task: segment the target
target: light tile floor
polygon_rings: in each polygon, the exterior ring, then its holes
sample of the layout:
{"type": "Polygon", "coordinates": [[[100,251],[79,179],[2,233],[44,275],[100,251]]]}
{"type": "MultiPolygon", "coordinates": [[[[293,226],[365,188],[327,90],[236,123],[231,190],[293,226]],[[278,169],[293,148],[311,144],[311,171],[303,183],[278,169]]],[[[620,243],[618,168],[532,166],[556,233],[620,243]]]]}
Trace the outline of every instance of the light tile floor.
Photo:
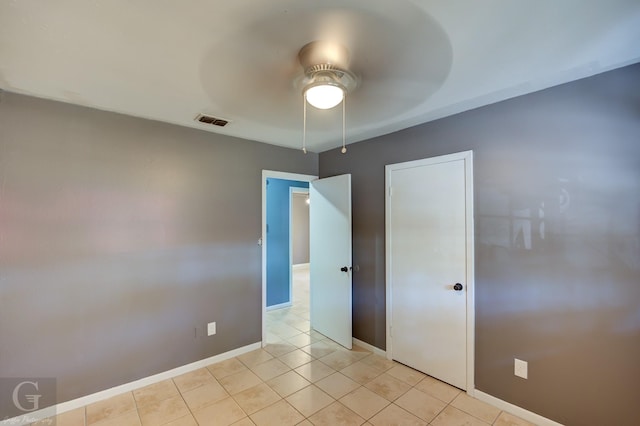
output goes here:
{"type": "MultiPolygon", "coordinates": [[[[95,426],[162,425],[180,426],[203,425],[269,426],[312,425],[338,426],[343,425],[424,425],[441,426],[458,425],[531,426],[528,422],[468,396],[460,390],[405,366],[356,347],[349,351],[309,328],[309,303],[308,270],[296,270],[294,282],[294,302],[292,307],[269,312],[267,316],[268,338],[264,348],[152,385],[62,414],[57,417],[57,426],[95,426]]],[[[54,424],[46,420],[33,425],[54,424]]]]}

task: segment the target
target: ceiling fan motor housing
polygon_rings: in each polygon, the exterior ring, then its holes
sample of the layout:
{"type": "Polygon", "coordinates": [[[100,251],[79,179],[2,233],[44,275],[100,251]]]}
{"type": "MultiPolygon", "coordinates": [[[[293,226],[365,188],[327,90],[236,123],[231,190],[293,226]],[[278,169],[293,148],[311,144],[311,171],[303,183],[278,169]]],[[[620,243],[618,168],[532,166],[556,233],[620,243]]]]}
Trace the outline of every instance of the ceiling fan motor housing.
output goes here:
{"type": "Polygon", "coordinates": [[[348,50],[343,46],[336,43],[324,41],[314,41],[304,46],[300,51],[298,55],[299,60],[304,70],[305,74],[301,84],[303,93],[310,88],[319,85],[331,85],[339,87],[346,93],[353,90],[357,87],[358,81],[357,77],[351,72],[348,69],[350,59],[348,50]]]}

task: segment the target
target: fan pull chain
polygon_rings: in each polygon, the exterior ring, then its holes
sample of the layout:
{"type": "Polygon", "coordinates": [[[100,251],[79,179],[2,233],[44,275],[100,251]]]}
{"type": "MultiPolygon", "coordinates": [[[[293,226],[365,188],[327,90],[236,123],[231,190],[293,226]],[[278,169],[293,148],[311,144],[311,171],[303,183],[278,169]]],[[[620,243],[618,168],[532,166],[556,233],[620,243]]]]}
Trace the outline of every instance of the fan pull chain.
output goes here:
{"type": "MultiPolygon", "coordinates": [[[[342,146],[341,153],[344,154],[347,152],[346,143],[346,97],[344,97],[342,101],[342,146]]],[[[303,94],[303,128],[302,149],[303,153],[307,155],[306,142],[306,135],[307,113],[307,107],[306,94],[303,94]]]]}
{"type": "Polygon", "coordinates": [[[307,112],[307,108],[306,93],[302,95],[303,101],[303,137],[302,146],[303,144],[302,150],[304,154],[307,154],[306,145],[306,130],[307,112]]]}
{"type": "Polygon", "coordinates": [[[346,127],[345,123],[346,113],[345,114],[346,106],[346,96],[344,96],[342,102],[343,107],[342,110],[342,147],[341,151],[343,155],[347,152],[346,145],[346,127]]]}

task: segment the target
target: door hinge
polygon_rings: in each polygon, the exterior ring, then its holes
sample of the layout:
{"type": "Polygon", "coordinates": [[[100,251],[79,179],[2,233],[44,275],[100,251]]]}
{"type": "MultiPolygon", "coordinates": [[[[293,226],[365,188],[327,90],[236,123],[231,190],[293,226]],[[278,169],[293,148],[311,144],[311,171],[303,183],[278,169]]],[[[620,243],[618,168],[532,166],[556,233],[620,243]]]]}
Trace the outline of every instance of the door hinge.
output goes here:
{"type": "Polygon", "coordinates": [[[392,197],[393,193],[393,187],[389,187],[388,193],[389,197],[392,197]]]}

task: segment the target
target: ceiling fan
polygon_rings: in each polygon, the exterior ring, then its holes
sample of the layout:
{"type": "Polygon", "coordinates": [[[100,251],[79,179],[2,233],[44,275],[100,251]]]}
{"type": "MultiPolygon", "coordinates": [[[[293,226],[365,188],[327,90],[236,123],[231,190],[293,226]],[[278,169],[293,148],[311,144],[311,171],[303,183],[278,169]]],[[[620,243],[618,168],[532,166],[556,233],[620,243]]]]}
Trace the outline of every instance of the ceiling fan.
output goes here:
{"type": "Polygon", "coordinates": [[[398,117],[411,118],[414,110],[442,85],[451,67],[452,55],[450,42],[442,27],[420,7],[410,0],[398,0],[391,9],[384,0],[328,0],[321,2],[287,1],[287,8],[275,10],[266,6],[238,24],[238,30],[214,44],[200,66],[200,78],[206,93],[212,101],[212,112],[231,119],[236,126],[248,121],[258,129],[278,128],[290,141],[299,140],[302,129],[303,149],[319,150],[337,145],[337,123],[343,119],[342,148],[346,149],[345,124],[345,95],[348,103],[348,140],[361,140],[377,128],[397,121],[398,117]],[[306,103],[316,106],[309,113],[309,123],[305,118],[306,103]],[[228,49],[230,41],[243,48],[228,49]],[[336,107],[342,102],[342,111],[336,107]]]}

